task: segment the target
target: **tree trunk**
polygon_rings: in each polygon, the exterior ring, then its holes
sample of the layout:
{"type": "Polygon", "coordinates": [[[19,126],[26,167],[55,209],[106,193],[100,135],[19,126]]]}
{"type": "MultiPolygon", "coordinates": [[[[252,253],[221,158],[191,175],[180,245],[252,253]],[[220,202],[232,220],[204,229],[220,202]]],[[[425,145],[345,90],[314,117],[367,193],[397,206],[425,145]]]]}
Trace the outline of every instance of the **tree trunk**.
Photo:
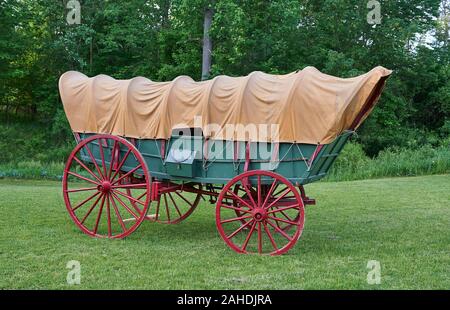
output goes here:
{"type": "Polygon", "coordinates": [[[91,36],[90,43],[90,50],[89,59],[90,69],[90,73],[92,76],[92,72],[93,56],[93,39],[91,36]]]}
{"type": "Polygon", "coordinates": [[[9,112],[10,106],[9,99],[6,99],[6,107],[5,112],[6,110],[5,114],[6,118],[6,124],[9,125],[9,112]]]}
{"type": "Polygon", "coordinates": [[[164,0],[166,1],[162,1],[160,8],[161,12],[161,27],[164,28],[168,28],[169,26],[169,13],[171,5],[171,0],[164,0]]]}
{"type": "Polygon", "coordinates": [[[204,25],[203,44],[202,67],[202,74],[201,79],[204,80],[208,79],[210,74],[211,66],[212,41],[210,37],[210,32],[212,21],[213,15],[213,11],[210,7],[205,10],[204,21],[204,25]]]}

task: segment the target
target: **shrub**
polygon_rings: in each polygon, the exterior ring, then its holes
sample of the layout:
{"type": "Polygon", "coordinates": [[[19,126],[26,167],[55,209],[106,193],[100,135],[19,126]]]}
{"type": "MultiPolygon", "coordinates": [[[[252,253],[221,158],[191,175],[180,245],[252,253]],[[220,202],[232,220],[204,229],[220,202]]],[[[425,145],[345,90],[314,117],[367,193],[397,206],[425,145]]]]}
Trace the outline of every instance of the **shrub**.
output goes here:
{"type": "Polygon", "coordinates": [[[37,161],[40,162],[64,162],[75,145],[71,135],[67,137],[67,132],[61,131],[59,136],[56,131],[52,134],[47,126],[33,122],[28,122],[23,121],[7,124],[0,124],[0,164],[37,161]]]}
{"type": "Polygon", "coordinates": [[[29,179],[44,179],[61,180],[64,168],[64,164],[55,162],[43,163],[39,161],[23,161],[16,163],[0,164],[0,178],[29,179]]]}
{"type": "Polygon", "coordinates": [[[347,143],[342,152],[331,169],[327,179],[333,181],[363,179],[399,176],[412,176],[430,174],[442,174],[450,172],[450,146],[448,139],[441,142],[443,144],[435,148],[429,145],[425,145],[418,148],[408,148],[390,147],[380,152],[377,156],[372,159],[366,156],[362,150],[362,146],[354,142],[347,143]]]}

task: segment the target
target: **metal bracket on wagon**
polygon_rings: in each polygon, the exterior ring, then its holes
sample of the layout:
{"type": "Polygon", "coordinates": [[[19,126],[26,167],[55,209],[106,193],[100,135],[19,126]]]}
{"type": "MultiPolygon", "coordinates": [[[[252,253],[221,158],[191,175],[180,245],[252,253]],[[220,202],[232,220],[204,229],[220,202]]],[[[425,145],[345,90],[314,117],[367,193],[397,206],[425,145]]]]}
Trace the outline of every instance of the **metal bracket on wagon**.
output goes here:
{"type": "Polygon", "coordinates": [[[300,191],[303,202],[306,205],[314,205],[316,204],[316,200],[307,196],[305,192],[304,187],[301,185],[298,186],[300,191]]]}

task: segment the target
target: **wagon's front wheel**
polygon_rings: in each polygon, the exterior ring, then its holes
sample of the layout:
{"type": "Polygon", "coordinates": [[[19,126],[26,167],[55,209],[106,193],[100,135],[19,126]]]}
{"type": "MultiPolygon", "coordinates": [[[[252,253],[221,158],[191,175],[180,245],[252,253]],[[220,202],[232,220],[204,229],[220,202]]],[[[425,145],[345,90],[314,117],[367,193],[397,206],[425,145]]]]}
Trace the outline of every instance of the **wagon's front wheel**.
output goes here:
{"type": "Polygon", "coordinates": [[[146,163],[138,150],[125,139],[110,135],[95,135],[81,141],[71,153],[65,167],[63,178],[63,195],[68,212],[75,223],[84,233],[94,237],[123,238],[127,236],[137,229],[144,219],[150,202],[151,180],[146,163]],[[131,184],[122,182],[127,177],[132,177],[139,182],[131,184]]]}
{"type": "Polygon", "coordinates": [[[235,251],[239,253],[253,253],[277,255],[287,252],[297,241],[302,233],[304,222],[304,205],[301,197],[295,187],[283,177],[272,172],[255,170],[246,172],[237,176],[227,183],[219,195],[216,206],[216,223],[219,233],[224,241],[235,251]],[[233,190],[238,184],[247,194],[239,195],[233,190]],[[286,230],[282,228],[289,224],[292,229],[286,230]],[[233,202],[229,202],[230,198],[233,202]]]}

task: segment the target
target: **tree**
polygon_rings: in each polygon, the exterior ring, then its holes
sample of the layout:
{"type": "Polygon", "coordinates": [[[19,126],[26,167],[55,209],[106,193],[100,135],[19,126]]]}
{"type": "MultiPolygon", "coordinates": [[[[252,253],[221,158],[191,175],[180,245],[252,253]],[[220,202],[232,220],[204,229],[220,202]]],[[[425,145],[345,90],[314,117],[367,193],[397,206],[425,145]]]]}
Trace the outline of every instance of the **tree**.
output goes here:
{"type": "Polygon", "coordinates": [[[64,139],[68,131],[57,88],[59,76],[67,70],[78,70],[88,75],[107,74],[117,78],[127,79],[137,75],[146,76],[156,81],[168,81],[179,75],[188,75],[197,79],[225,74],[233,76],[244,75],[256,70],[277,74],[287,73],[309,66],[314,66],[326,73],[342,77],[350,77],[366,72],[378,64],[394,70],[378,106],[359,132],[359,140],[371,156],[389,145],[411,145],[436,141],[438,136],[450,133],[450,99],[449,0],[386,0],[381,2],[381,24],[375,25],[367,23],[367,2],[348,0],[282,0],[272,1],[250,0],[155,0],[109,1],[83,0],[81,25],[68,25],[66,21],[66,0],[0,0],[0,114],[7,113],[29,118],[48,126],[48,140],[64,139]]]}
{"type": "Polygon", "coordinates": [[[203,42],[202,65],[202,80],[206,80],[209,76],[211,71],[211,63],[212,45],[212,41],[210,35],[211,26],[213,17],[213,11],[211,7],[206,7],[204,15],[204,25],[203,42]]]}

